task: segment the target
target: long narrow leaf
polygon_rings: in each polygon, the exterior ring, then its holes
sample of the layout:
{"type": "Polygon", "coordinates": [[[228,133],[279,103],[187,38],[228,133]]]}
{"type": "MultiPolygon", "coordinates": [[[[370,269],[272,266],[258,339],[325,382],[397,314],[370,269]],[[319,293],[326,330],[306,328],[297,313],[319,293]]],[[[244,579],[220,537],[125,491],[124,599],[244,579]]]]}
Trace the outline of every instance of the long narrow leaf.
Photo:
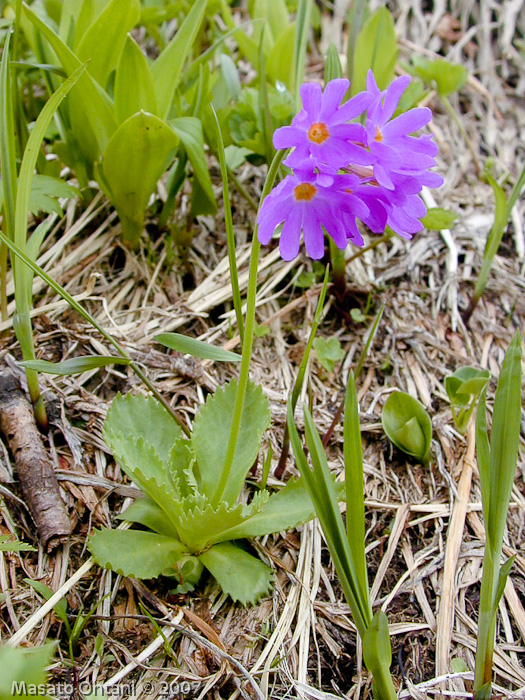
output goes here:
{"type": "Polygon", "coordinates": [[[56,363],[42,360],[32,360],[24,361],[20,363],[24,368],[33,370],[38,372],[61,376],[66,376],[83,373],[91,370],[115,364],[120,365],[129,365],[130,361],[125,358],[113,356],[85,356],[71,359],[56,363]]]}
{"type": "Polygon", "coordinates": [[[365,516],[363,466],[359,410],[354,375],[350,371],[345,399],[344,422],[344,454],[347,513],[352,515],[347,517],[346,525],[348,542],[352,554],[363,599],[369,604],[368,582],[365,552],[365,516]]]}
{"type": "Polygon", "coordinates": [[[296,107],[298,107],[300,102],[299,89],[303,81],[305,68],[308,37],[310,29],[310,20],[313,0],[299,0],[296,18],[296,29],[294,51],[294,60],[295,82],[294,86],[296,98],[296,107]]]}
{"type": "Polygon", "coordinates": [[[509,501],[516,470],[521,418],[521,379],[522,337],[520,331],[516,331],[505,357],[498,382],[494,406],[491,437],[490,466],[490,505],[488,513],[487,536],[495,550],[499,551],[503,538],[509,501]]]}
{"type": "Polygon", "coordinates": [[[189,354],[194,357],[219,361],[237,362],[242,359],[240,355],[235,353],[199,340],[175,333],[163,333],[154,337],[156,341],[167,347],[185,354],[189,354]]]}
{"type": "Polygon", "coordinates": [[[17,177],[16,164],[16,143],[14,129],[13,107],[10,65],[9,61],[11,32],[8,32],[3,49],[0,71],[0,160],[2,179],[5,228],[10,238],[14,239],[15,206],[17,177]]]}
{"type": "Polygon", "coordinates": [[[152,70],[159,110],[159,115],[163,118],[167,118],[175,91],[178,85],[184,64],[190,52],[203,20],[208,0],[196,0],[184,21],[171,41],[152,65],[152,70]]]}
{"type": "Polygon", "coordinates": [[[488,281],[492,265],[502,240],[508,218],[507,207],[507,203],[504,191],[490,174],[486,172],[486,176],[493,190],[495,198],[495,216],[492,228],[488,235],[483,257],[483,262],[474,291],[473,297],[476,301],[481,297],[488,281]]]}

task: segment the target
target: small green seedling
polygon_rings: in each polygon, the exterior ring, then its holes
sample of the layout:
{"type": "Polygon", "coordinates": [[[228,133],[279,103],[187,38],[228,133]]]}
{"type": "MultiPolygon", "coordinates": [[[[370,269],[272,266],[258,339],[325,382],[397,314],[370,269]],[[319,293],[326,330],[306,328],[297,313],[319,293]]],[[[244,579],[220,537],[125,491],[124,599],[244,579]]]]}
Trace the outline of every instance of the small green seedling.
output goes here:
{"type": "Polygon", "coordinates": [[[452,375],[445,378],[445,388],[451,404],[452,415],[457,429],[461,434],[465,434],[471,416],[481,393],[486,386],[490,378],[490,372],[487,370],[481,370],[471,367],[463,367],[458,370],[452,375]]]}
{"type": "Polygon", "coordinates": [[[328,372],[333,372],[335,368],[335,364],[345,357],[345,353],[341,346],[340,342],[337,338],[333,337],[327,339],[319,337],[313,341],[313,347],[316,353],[317,358],[322,367],[328,372]]]}
{"type": "Polygon", "coordinates": [[[427,464],[429,460],[432,434],[432,426],[430,417],[421,403],[405,392],[396,391],[390,395],[384,405],[381,418],[384,431],[396,447],[423,464],[427,464]]]}
{"type": "Polygon", "coordinates": [[[426,229],[439,231],[450,228],[458,218],[457,214],[444,208],[437,207],[427,209],[427,213],[421,220],[421,222],[426,229]]]}
{"type": "Polygon", "coordinates": [[[99,564],[127,576],[153,578],[162,575],[175,578],[178,592],[190,592],[199,581],[204,568],[211,573],[225,593],[244,604],[254,603],[269,592],[272,580],[272,570],[236,541],[287,529],[314,517],[314,509],[303,480],[291,480],[275,495],[264,489],[257,492],[248,505],[238,502],[246,476],[254,463],[260,450],[262,435],[271,422],[268,403],[260,388],[249,382],[243,404],[240,427],[232,463],[227,468],[227,455],[238,382],[232,381],[207,400],[195,419],[190,440],[186,439],[172,418],[156,400],[139,396],[117,396],[110,407],[104,428],[105,440],[123,470],[146,494],[134,502],[120,517],[147,529],[114,530],[104,529],[94,532],[89,541],[90,550],[99,564]]]}
{"type": "Polygon", "coordinates": [[[468,70],[463,66],[458,64],[454,64],[444,59],[431,60],[421,56],[413,55],[412,58],[411,72],[419,77],[428,85],[436,89],[440,97],[447,97],[462,88],[468,80],[468,70]]]}

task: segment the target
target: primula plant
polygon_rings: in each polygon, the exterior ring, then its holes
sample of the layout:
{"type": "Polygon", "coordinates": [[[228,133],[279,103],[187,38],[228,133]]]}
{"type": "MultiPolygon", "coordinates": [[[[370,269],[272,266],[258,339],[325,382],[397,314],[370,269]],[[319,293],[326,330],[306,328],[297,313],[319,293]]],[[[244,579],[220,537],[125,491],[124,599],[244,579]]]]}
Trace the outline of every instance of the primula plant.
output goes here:
{"type": "Polygon", "coordinates": [[[222,497],[217,501],[216,496],[223,473],[238,383],[234,381],[210,396],[195,419],[190,440],[186,439],[172,418],[155,399],[129,395],[115,398],[108,413],[104,429],[105,440],[124,471],[145,492],[119,518],[147,529],[117,530],[102,529],[91,536],[89,546],[95,558],[100,564],[127,576],[151,578],[161,575],[172,577],[178,592],[190,591],[199,581],[203,570],[207,569],[231,598],[244,604],[255,602],[269,592],[272,579],[271,569],[236,540],[268,534],[293,527],[313,517],[314,509],[303,480],[291,480],[279,491],[273,494],[265,489],[257,491],[249,503],[239,500],[246,476],[259,454],[262,435],[270,423],[269,407],[260,387],[248,384],[234,459],[226,478],[222,497]]]}
{"type": "Polygon", "coordinates": [[[350,85],[348,80],[340,78],[328,82],[323,93],[320,85],[313,83],[303,85],[300,91],[303,107],[290,126],[278,129],[274,135],[274,146],[278,149],[294,148],[283,163],[293,169],[265,200],[258,215],[258,236],[261,244],[268,244],[279,225],[283,224],[280,240],[280,253],[285,260],[292,260],[298,255],[302,230],[307,254],[315,260],[324,256],[324,230],[328,233],[339,249],[344,249],[348,242],[361,246],[365,243],[356,222],[361,220],[373,233],[384,233],[387,226],[404,238],[409,239],[424,228],[420,220],[427,211],[419,195],[423,186],[438,187],[444,182],[441,176],[429,169],[435,166],[437,147],[430,135],[411,135],[429,123],[432,114],[429,108],[415,108],[394,117],[400,99],[411,79],[403,76],[397,79],[384,91],[380,91],[370,70],[366,90],[342,103],[350,85]],[[351,120],[362,119],[362,124],[351,120]]]}

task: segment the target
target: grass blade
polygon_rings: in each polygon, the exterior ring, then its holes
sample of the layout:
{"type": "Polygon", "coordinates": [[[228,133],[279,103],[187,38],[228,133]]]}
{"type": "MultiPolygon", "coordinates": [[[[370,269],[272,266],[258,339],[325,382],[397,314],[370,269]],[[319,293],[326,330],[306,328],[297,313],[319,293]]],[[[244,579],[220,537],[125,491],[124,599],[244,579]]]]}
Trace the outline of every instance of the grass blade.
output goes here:
{"type": "Polygon", "coordinates": [[[296,107],[298,108],[300,104],[300,98],[299,89],[304,79],[305,65],[309,31],[310,31],[310,22],[313,0],[299,0],[296,17],[296,29],[294,49],[294,66],[295,80],[294,85],[296,101],[296,107]]]}
{"type": "Polygon", "coordinates": [[[176,333],[163,333],[155,336],[155,340],[165,346],[174,350],[202,359],[207,359],[219,361],[236,362],[242,360],[241,355],[210,344],[206,342],[195,339],[176,333]]]}

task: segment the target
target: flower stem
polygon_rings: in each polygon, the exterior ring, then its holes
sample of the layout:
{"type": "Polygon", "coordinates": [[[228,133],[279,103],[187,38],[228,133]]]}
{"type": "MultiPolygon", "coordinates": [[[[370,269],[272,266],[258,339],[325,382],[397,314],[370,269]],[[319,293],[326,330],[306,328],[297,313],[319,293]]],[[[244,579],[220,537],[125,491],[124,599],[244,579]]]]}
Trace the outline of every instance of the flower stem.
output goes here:
{"type": "MultiPolygon", "coordinates": [[[[241,424],[244,402],[249,376],[249,370],[253,346],[255,322],[255,314],[257,287],[257,279],[260,245],[257,236],[257,226],[255,226],[252,243],[249,272],[244,340],[242,348],[242,358],[228,443],[225,460],[218,486],[211,501],[213,507],[217,506],[221,501],[224,494],[232,466],[241,424]]],[[[261,197],[259,207],[272,188],[281,163],[287,151],[279,151],[273,159],[261,197]]]]}
{"type": "Polygon", "coordinates": [[[329,238],[330,253],[330,257],[332,269],[332,277],[335,291],[338,298],[342,300],[346,291],[346,279],[345,256],[345,250],[339,249],[331,238],[329,238]]]}

